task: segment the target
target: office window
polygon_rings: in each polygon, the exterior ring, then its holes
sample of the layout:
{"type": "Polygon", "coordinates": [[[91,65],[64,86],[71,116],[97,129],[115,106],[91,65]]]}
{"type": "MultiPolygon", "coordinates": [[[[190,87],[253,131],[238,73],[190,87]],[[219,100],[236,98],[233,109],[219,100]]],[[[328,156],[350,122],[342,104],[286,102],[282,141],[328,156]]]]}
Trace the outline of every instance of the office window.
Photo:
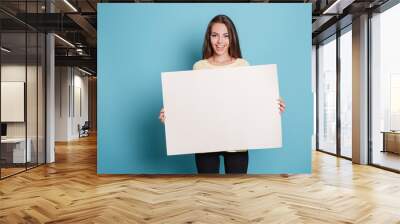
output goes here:
{"type": "Polygon", "coordinates": [[[352,37],[351,26],[343,30],[340,39],[340,123],[340,133],[341,145],[340,149],[341,155],[350,158],[352,157],[352,37]]]}
{"type": "Polygon", "coordinates": [[[395,130],[400,130],[400,73],[390,74],[390,130],[397,131],[395,130]]]}
{"type": "Polygon", "coordinates": [[[318,149],[332,153],[336,153],[336,42],[335,35],[323,43],[319,45],[318,50],[318,94],[318,149]]]}
{"type": "Polygon", "coordinates": [[[371,102],[372,106],[371,117],[372,122],[371,126],[372,140],[372,163],[378,165],[393,169],[400,170],[400,76],[400,65],[399,61],[400,55],[400,33],[398,27],[400,19],[400,6],[399,4],[381,13],[373,15],[371,20],[372,44],[372,53],[371,93],[371,102]]]}

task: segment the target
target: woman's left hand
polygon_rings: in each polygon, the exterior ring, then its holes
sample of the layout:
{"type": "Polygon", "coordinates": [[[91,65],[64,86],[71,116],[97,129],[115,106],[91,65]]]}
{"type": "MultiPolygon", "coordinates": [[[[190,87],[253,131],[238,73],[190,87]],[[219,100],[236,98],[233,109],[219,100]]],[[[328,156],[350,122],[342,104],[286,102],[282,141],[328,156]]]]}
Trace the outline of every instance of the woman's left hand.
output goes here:
{"type": "Polygon", "coordinates": [[[280,99],[278,99],[279,110],[281,114],[285,111],[286,106],[284,101],[281,97],[280,99]]]}

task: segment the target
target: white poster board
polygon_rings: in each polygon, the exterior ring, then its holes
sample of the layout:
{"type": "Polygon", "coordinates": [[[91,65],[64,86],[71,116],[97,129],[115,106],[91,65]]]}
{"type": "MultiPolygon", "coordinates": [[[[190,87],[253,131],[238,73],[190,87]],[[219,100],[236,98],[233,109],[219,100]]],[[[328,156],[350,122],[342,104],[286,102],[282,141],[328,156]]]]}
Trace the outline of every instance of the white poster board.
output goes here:
{"type": "Polygon", "coordinates": [[[1,82],[1,122],[24,122],[24,102],[25,96],[24,98],[25,93],[24,88],[24,82],[1,82]]]}
{"type": "Polygon", "coordinates": [[[249,149],[278,148],[282,147],[281,124],[281,119],[278,106],[279,92],[276,65],[261,65],[234,68],[169,72],[161,73],[162,81],[163,101],[166,119],[165,123],[167,154],[172,155],[211,152],[249,149]]]}

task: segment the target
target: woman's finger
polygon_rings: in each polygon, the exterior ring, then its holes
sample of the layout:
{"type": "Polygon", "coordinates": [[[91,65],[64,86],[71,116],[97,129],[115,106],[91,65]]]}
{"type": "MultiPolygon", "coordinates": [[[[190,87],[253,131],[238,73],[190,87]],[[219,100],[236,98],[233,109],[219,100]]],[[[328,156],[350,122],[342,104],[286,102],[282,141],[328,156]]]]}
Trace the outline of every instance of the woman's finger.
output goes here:
{"type": "Polygon", "coordinates": [[[279,109],[280,113],[283,113],[285,110],[286,105],[285,104],[281,99],[277,101],[280,103],[278,103],[279,105],[279,109]]]}

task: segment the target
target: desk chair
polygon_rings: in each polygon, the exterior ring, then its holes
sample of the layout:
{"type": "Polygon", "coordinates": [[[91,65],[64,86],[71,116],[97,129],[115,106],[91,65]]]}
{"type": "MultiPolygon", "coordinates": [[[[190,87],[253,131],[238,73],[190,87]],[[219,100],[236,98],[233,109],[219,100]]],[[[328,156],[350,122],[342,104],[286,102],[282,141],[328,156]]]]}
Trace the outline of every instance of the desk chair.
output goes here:
{"type": "Polygon", "coordinates": [[[78,123],[78,126],[79,138],[82,137],[86,137],[90,134],[88,133],[90,128],[89,121],[85,121],[84,125],[82,126],[81,127],[78,123]]]}

